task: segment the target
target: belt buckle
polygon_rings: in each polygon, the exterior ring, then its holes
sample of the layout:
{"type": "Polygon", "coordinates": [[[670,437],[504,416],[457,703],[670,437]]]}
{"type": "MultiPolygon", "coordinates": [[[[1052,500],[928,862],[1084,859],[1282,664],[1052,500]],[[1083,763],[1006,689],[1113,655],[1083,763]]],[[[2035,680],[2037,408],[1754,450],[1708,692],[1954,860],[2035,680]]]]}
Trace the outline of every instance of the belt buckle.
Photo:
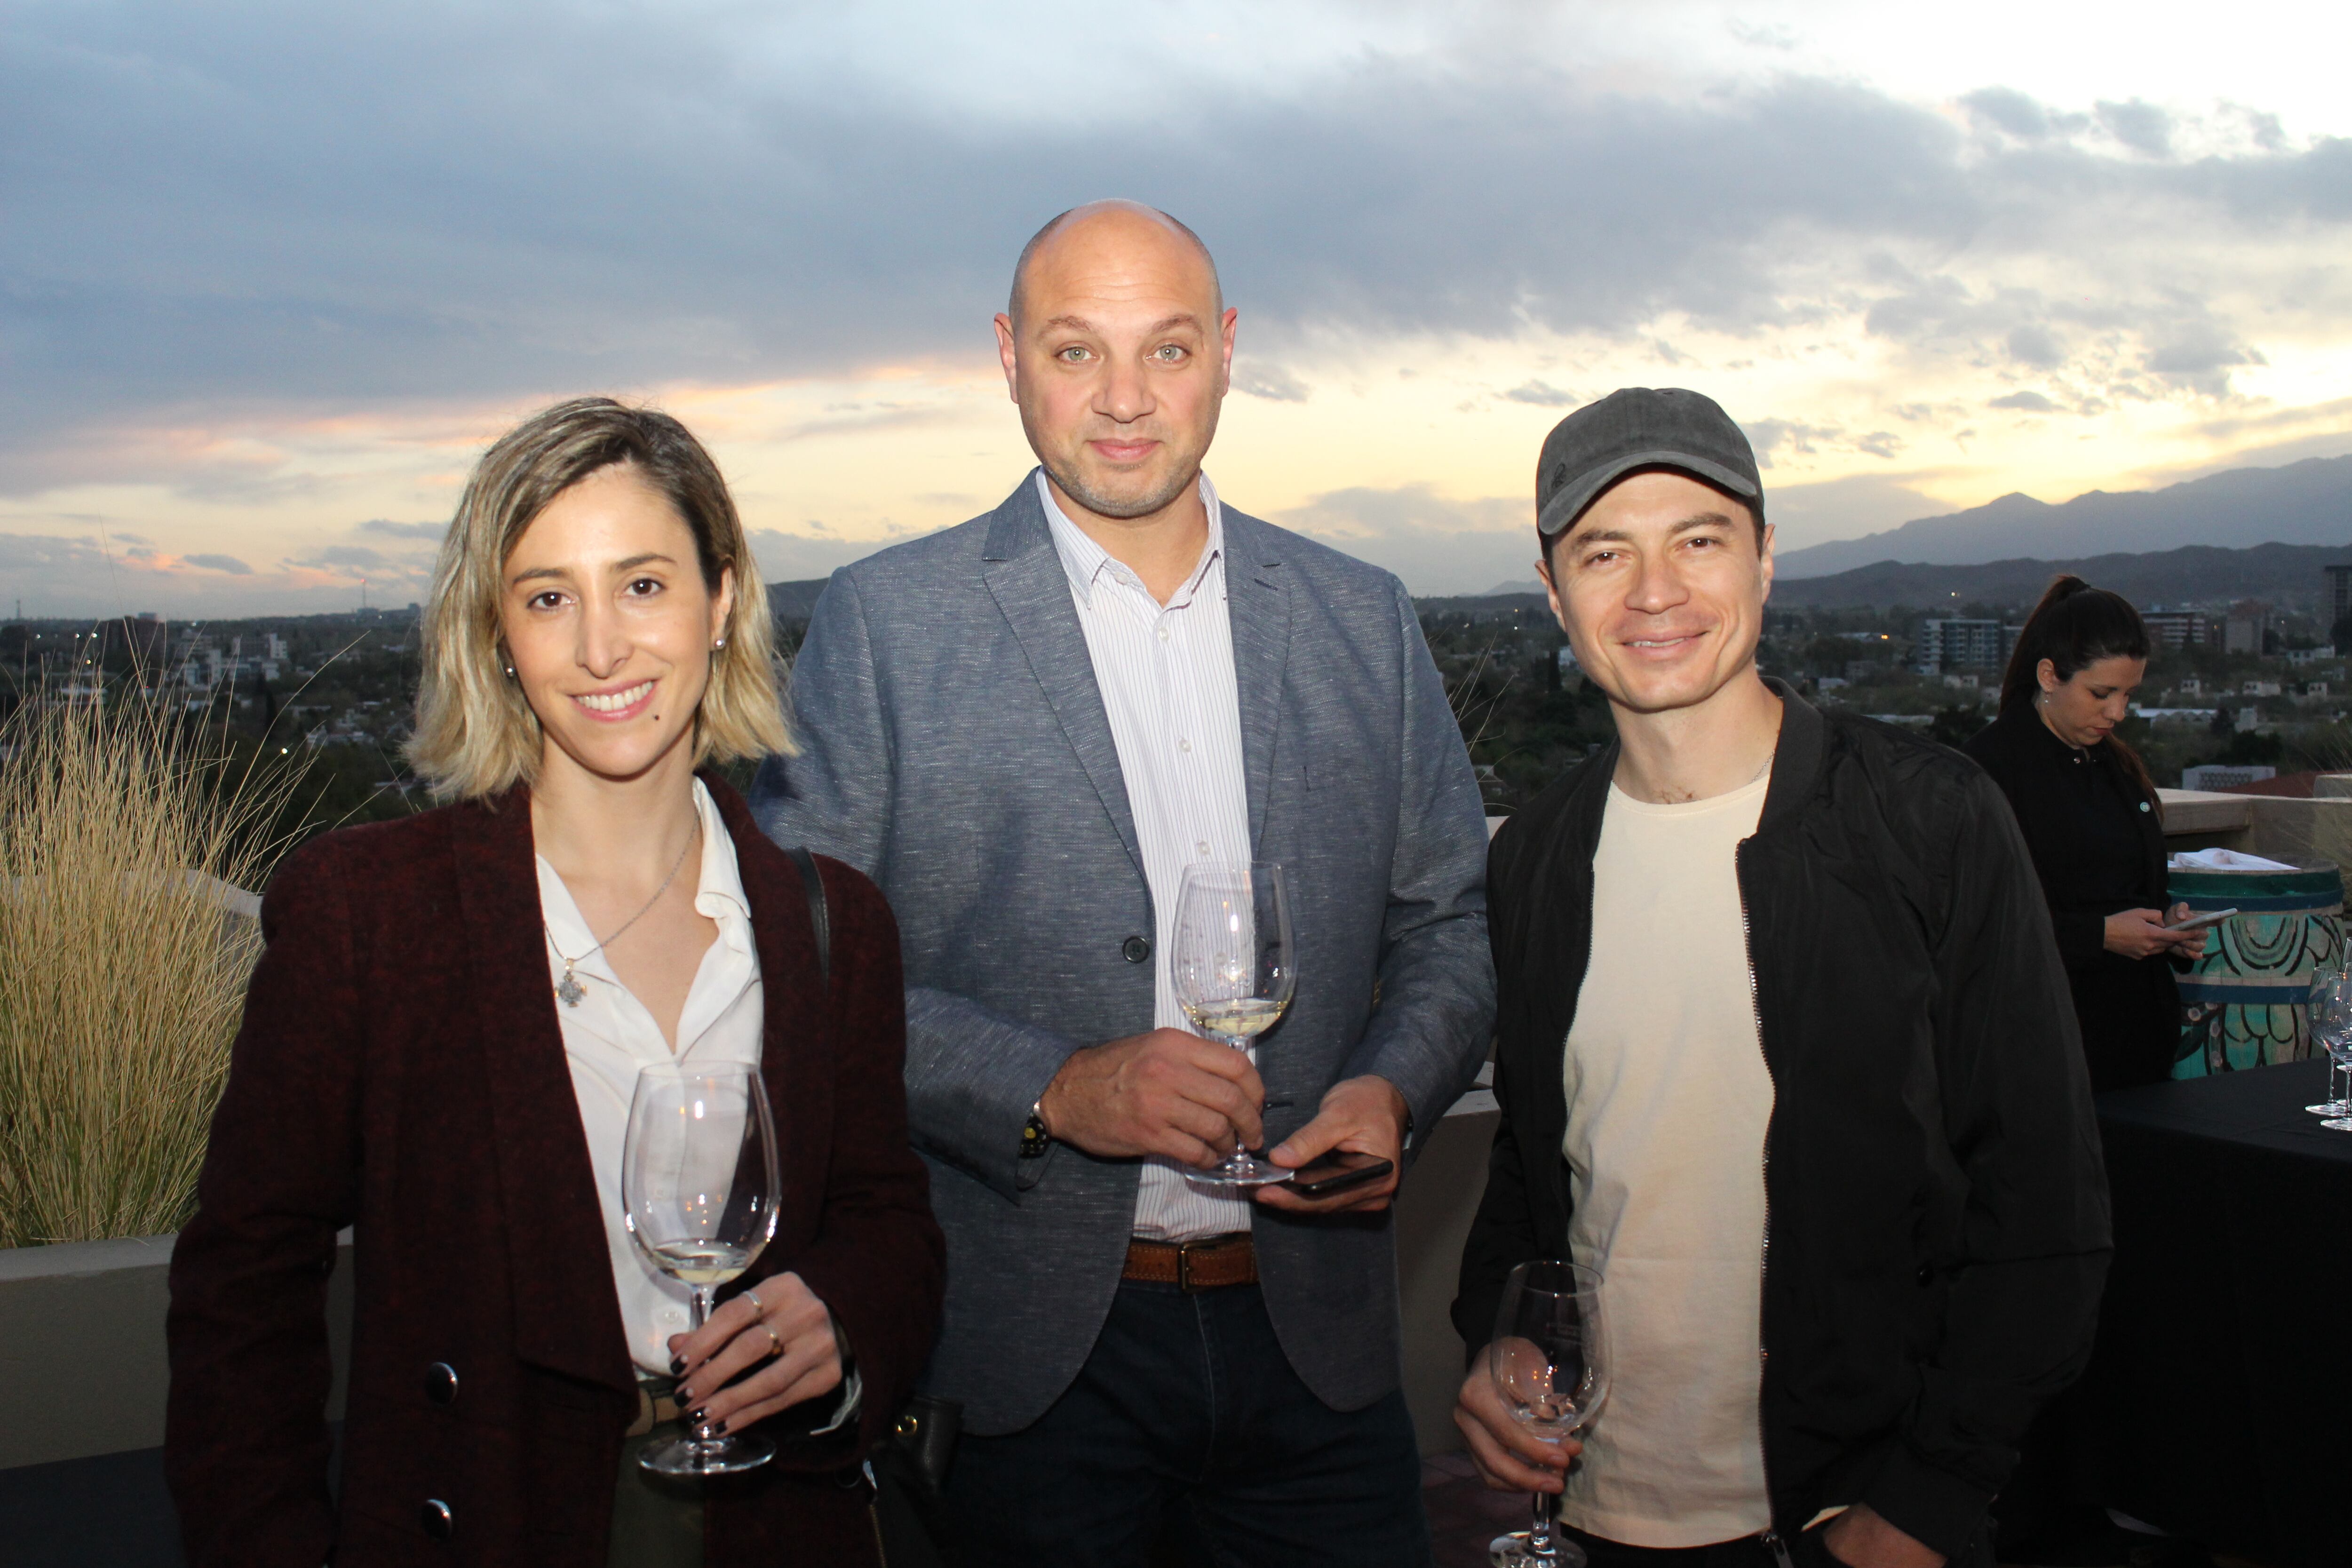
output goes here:
{"type": "Polygon", "coordinates": [[[1177,1252],[1177,1282],[1181,1293],[1197,1293],[1206,1286],[1196,1287],[1192,1279],[1192,1262],[1196,1242],[1186,1242],[1179,1245],[1177,1252]]]}

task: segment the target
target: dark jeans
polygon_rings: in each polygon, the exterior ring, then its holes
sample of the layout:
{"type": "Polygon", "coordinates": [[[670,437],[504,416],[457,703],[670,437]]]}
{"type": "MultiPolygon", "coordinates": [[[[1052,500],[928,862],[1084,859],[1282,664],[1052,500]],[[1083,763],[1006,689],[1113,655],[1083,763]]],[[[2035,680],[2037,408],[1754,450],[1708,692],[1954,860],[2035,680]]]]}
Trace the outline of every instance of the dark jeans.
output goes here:
{"type": "MultiPolygon", "coordinates": [[[[1601,1538],[1563,1525],[1558,1527],[1562,1538],[1574,1541],[1586,1550],[1591,1568],[1778,1568],[1776,1559],[1760,1536],[1745,1537],[1698,1547],[1679,1549],[1639,1547],[1601,1538]]],[[[1823,1543],[1825,1526],[1784,1538],[1792,1568],[1844,1568],[1823,1543]]],[[[1948,1564],[1948,1568],[1994,1568],[1989,1531],[1981,1531],[1948,1564]]]]}
{"type": "Polygon", "coordinates": [[[1257,1287],[1242,1285],[1186,1295],[1175,1287],[1124,1282],[1077,1381],[1031,1426],[1005,1436],[961,1438],[948,1487],[961,1525],[963,1568],[1136,1567],[1164,1520],[1201,1560],[1224,1567],[1427,1568],[1432,1560],[1415,1436],[1400,1390],[1362,1410],[1342,1414],[1321,1404],[1295,1373],[1279,1346],[1257,1287]]]}
{"type": "MultiPolygon", "coordinates": [[[[1759,1535],[1691,1548],[1653,1548],[1634,1546],[1591,1535],[1562,1524],[1557,1527],[1560,1536],[1584,1547],[1591,1568],[1778,1568],[1776,1560],[1759,1535]]],[[[1813,1532],[1803,1540],[1788,1543],[1794,1568],[1836,1568],[1813,1532]]]]}

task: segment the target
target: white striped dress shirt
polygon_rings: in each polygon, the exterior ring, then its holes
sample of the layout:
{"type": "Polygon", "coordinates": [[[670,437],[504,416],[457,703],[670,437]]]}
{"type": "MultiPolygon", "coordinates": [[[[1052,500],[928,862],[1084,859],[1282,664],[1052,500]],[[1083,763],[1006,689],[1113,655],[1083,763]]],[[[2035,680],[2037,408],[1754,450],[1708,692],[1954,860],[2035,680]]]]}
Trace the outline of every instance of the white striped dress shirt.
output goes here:
{"type": "MultiPolygon", "coordinates": [[[[1042,471],[1035,479],[1055,547],[1066,569],[1125,782],[1155,915],[1155,1026],[1192,1030],[1174,993],[1168,942],[1184,866],[1203,861],[1246,866],[1251,855],[1236,678],[1224,574],[1221,508],[1205,473],[1198,480],[1209,535],[1199,565],[1162,605],[1132,570],[1114,559],[1062,512],[1042,471]]],[[[1251,1229],[1252,1203],[1186,1183],[1176,1167],[1152,1160],[1143,1169],[1132,1230],[1137,1237],[1178,1241],[1251,1229]]]]}

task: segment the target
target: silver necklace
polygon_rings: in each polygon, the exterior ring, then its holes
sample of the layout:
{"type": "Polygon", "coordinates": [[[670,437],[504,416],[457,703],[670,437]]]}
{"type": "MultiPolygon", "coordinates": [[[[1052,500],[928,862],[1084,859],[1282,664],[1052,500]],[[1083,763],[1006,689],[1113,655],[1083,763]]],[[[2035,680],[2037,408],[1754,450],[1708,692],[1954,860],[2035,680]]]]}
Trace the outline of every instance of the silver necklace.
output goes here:
{"type": "Polygon", "coordinates": [[[689,837],[667,875],[646,903],[619,928],[576,958],[564,955],[556,942],[551,927],[545,927],[550,946],[563,962],[564,973],[554,992],[567,1007],[576,1008],[586,994],[573,974],[575,963],[583,962],[618,938],[651,910],[673,881],[699,835],[698,831],[689,837]]]}

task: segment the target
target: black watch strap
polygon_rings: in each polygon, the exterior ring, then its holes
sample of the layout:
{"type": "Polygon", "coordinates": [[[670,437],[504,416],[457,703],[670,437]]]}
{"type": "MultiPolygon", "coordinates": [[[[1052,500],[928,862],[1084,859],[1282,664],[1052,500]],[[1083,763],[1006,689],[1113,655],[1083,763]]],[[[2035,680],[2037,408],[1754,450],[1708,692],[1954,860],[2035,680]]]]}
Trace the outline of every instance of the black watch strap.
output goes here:
{"type": "Polygon", "coordinates": [[[1042,1120],[1041,1104],[1033,1104],[1032,1110],[1022,1131],[1020,1154],[1023,1159],[1041,1158],[1049,1151],[1052,1140],[1042,1120]]]}

